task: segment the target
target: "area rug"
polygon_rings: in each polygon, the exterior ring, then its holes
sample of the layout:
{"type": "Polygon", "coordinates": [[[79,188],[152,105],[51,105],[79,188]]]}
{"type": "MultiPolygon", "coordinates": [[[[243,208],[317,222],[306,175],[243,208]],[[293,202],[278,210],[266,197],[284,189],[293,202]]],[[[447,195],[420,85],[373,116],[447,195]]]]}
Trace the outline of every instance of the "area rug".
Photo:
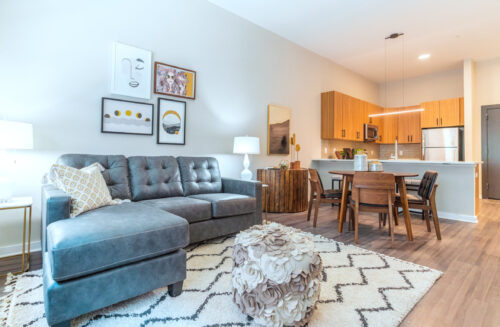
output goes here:
{"type": "MultiPolygon", "coordinates": [[[[315,235],[309,234],[313,239],[321,256],[324,265],[321,288],[320,301],[308,326],[397,326],[432,286],[442,273],[436,270],[373,252],[351,245],[347,245],[315,235]]],[[[256,326],[250,317],[243,315],[232,301],[231,273],[232,265],[232,248],[234,236],[214,240],[188,248],[187,265],[188,270],[183,293],[175,298],[168,297],[167,288],[159,289],[138,297],[80,317],[72,321],[72,326],[215,326],[256,326]]],[[[44,314],[42,272],[38,270],[17,276],[11,276],[7,279],[6,288],[7,295],[0,299],[0,326],[47,326],[44,314]]]]}

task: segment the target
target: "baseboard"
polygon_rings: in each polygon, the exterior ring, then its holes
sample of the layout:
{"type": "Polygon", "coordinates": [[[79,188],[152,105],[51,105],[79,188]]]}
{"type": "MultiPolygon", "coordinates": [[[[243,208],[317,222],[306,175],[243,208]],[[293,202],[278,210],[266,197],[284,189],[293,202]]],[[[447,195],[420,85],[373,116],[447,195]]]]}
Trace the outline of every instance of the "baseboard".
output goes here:
{"type": "MultiPolygon", "coordinates": [[[[22,243],[18,244],[0,247],[0,258],[5,257],[22,254],[22,243]]],[[[30,251],[32,252],[41,251],[41,242],[39,241],[33,241],[32,243],[31,241],[31,246],[30,251]]],[[[27,252],[27,248],[26,246],[26,250],[27,252]]]]}
{"type": "MultiPolygon", "coordinates": [[[[440,219],[445,219],[454,220],[473,223],[477,223],[477,216],[462,215],[460,214],[446,212],[438,211],[438,215],[440,219]]],[[[410,212],[417,214],[421,214],[421,210],[414,209],[410,209],[410,212]]],[[[402,215],[402,210],[400,210],[398,214],[402,215]]]]}
{"type": "Polygon", "coordinates": [[[438,211],[438,214],[439,218],[461,221],[465,222],[476,223],[478,222],[477,217],[478,216],[469,215],[465,215],[453,213],[438,211]]]}

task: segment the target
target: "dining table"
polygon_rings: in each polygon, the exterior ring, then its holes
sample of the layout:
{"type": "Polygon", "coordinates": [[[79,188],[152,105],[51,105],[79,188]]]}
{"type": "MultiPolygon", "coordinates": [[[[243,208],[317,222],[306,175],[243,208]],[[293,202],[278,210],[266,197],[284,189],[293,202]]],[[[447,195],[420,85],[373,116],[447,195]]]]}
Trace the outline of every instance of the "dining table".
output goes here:
{"type": "MultiPolygon", "coordinates": [[[[396,183],[398,186],[403,210],[404,218],[405,225],[407,233],[407,237],[409,241],[413,241],[413,237],[410,216],[407,193],[405,178],[410,177],[415,177],[419,175],[417,173],[405,172],[388,172],[395,176],[396,183]]],[[[351,183],[352,183],[355,172],[354,170],[336,170],[328,172],[331,174],[342,175],[342,194],[340,208],[338,229],[341,234],[343,230],[343,225],[344,221],[345,221],[348,203],[348,194],[351,183]]]]}

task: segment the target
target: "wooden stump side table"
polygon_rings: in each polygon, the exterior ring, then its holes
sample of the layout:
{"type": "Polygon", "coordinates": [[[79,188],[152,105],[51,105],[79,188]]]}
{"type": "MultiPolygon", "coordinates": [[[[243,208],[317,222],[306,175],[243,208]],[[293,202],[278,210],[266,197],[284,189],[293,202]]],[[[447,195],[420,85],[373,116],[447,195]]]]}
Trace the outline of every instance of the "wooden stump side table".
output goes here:
{"type": "Polygon", "coordinates": [[[301,212],[307,210],[308,206],[308,169],[257,169],[257,179],[263,183],[269,185],[266,193],[267,197],[264,206],[266,212],[281,213],[287,212],[291,213],[296,212],[301,212]]]}

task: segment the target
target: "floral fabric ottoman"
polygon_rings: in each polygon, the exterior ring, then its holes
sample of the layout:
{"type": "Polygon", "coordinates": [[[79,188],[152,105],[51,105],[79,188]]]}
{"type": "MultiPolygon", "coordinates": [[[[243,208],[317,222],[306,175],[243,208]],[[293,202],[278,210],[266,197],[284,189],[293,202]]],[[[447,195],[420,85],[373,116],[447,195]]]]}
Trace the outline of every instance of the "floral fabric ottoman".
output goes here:
{"type": "Polygon", "coordinates": [[[322,262],[313,242],[307,235],[298,230],[275,223],[271,223],[267,225],[256,225],[239,233],[236,237],[233,250],[234,267],[232,273],[233,299],[237,306],[246,314],[254,318],[256,323],[268,326],[303,326],[310,320],[320,295],[320,281],[322,269],[322,262]]]}

